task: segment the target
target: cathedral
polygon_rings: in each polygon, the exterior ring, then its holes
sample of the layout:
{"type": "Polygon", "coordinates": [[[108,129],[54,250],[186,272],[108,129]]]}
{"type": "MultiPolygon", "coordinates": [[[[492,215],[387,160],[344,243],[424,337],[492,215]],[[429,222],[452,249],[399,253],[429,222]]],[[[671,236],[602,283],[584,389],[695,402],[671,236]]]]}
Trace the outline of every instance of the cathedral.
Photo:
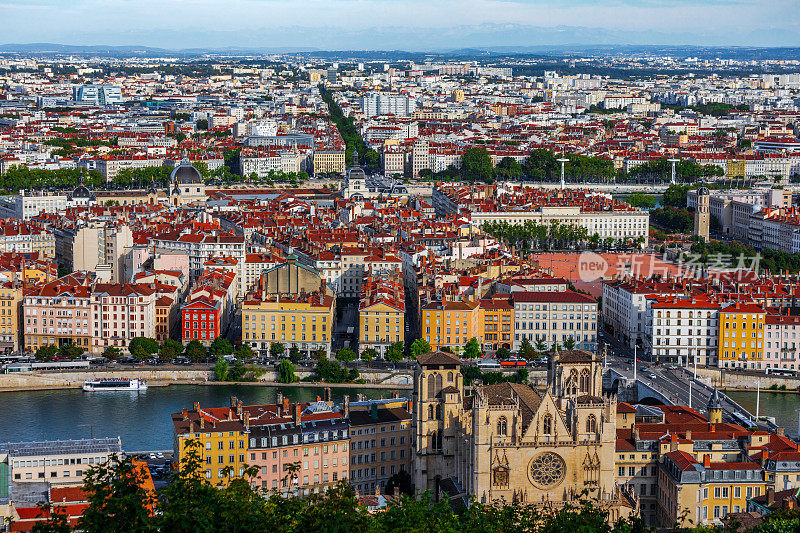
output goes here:
{"type": "Polygon", "coordinates": [[[616,490],[615,461],[616,427],[616,398],[602,396],[602,368],[595,356],[589,352],[575,350],[561,352],[550,360],[547,389],[541,394],[528,385],[505,383],[473,387],[470,393],[465,390],[458,357],[447,353],[435,352],[419,356],[414,381],[413,426],[415,491],[420,492],[430,490],[436,498],[461,499],[466,506],[472,500],[484,503],[502,501],[557,506],[574,500],[584,491],[608,507],[612,518],[628,515],[635,505],[627,496],[616,490]]]}

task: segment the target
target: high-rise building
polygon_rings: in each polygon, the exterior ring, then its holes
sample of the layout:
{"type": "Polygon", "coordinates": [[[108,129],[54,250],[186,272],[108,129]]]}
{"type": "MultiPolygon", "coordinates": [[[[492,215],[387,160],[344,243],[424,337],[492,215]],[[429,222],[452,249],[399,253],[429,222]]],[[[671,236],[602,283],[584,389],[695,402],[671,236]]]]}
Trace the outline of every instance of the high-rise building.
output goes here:
{"type": "Polygon", "coordinates": [[[361,107],[364,113],[368,117],[380,115],[410,116],[415,112],[417,107],[415,98],[407,95],[384,93],[372,93],[361,98],[361,107]]]}
{"type": "Polygon", "coordinates": [[[106,105],[115,104],[123,102],[122,92],[120,87],[109,85],[99,85],[91,84],[73,88],[73,100],[80,103],[90,103],[96,105],[106,105]]]}

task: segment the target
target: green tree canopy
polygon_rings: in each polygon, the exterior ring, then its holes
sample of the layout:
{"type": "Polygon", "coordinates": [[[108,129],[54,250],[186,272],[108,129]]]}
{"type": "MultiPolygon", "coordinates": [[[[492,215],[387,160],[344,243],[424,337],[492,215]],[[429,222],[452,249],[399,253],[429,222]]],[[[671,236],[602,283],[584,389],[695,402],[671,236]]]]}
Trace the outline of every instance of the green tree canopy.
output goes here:
{"type": "Polygon", "coordinates": [[[282,383],[293,383],[299,379],[295,376],[295,366],[287,359],[282,359],[279,365],[278,370],[278,381],[282,383]]]}
{"type": "Polygon", "coordinates": [[[213,356],[228,355],[232,354],[234,350],[232,345],[226,338],[222,337],[217,337],[212,343],[209,348],[209,353],[213,356]]]}
{"type": "Polygon", "coordinates": [[[274,358],[279,358],[285,351],[285,346],[281,343],[277,342],[275,343],[271,343],[270,348],[270,356],[274,358]]]}
{"type": "Polygon", "coordinates": [[[206,358],[207,351],[205,347],[197,340],[191,340],[186,346],[184,353],[186,357],[192,361],[201,361],[206,358]]]}
{"type": "Polygon", "coordinates": [[[343,362],[350,362],[356,360],[356,355],[354,351],[349,348],[345,347],[338,350],[335,355],[336,360],[343,362]]]}
{"type": "Polygon", "coordinates": [[[420,338],[415,340],[411,345],[410,350],[411,355],[415,358],[420,355],[425,354],[431,352],[431,347],[429,343],[424,339],[420,338]]]}
{"type": "Polygon", "coordinates": [[[395,342],[390,345],[386,353],[385,358],[388,360],[396,363],[402,361],[404,358],[404,347],[403,343],[399,342],[395,342]]]}
{"type": "Polygon", "coordinates": [[[465,345],[463,356],[467,359],[475,359],[481,357],[482,352],[481,351],[480,346],[476,338],[472,337],[465,345]]]}

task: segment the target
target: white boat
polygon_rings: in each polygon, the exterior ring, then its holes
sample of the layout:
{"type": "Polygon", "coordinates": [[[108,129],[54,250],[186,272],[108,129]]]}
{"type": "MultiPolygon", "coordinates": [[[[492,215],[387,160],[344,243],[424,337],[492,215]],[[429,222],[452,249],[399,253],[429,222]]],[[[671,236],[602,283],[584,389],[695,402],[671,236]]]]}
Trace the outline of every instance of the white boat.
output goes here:
{"type": "Polygon", "coordinates": [[[85,381],[82,387],[84,391],[90,392],[111,391],[142,391],[147,389],[146,382],[137,378],[129,379],[103,379],[89,380],[85,381]]]}

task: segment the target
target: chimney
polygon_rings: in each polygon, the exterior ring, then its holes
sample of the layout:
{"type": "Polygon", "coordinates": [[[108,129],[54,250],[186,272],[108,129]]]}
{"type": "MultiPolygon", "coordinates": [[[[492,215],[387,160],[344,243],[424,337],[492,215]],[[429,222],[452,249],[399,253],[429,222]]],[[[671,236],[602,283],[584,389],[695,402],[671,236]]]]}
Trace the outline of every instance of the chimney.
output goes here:
{"type": "Polygon", "coordinates": [[[327,402],[331,402],[331,388],[329,387],[325,387],[324,390],[324,401],[327,402]]]}
{"type": "Polygon", "coordinates": [[[706,468],[710,468],[710,456],[707,454],[703,456],[703,466],[706,468]]]}
{"type": "Polygon", "coordinates": [[[243,410],[243,402],[239,401],[237,401],[236,407],[236,411],[237,417],[242,418],[243,410]]]}
{"type": "Polygon", "coordinates": [[[767,506],[771,506],[775,501],[775,493],[774,486],[769,486],[767,489],[767,506]]]}
{"type": "Polygon", "coordinates": [[[249,416],[249,411],[244,411],[243,414],[243,424],[246,429],[249,429],[249,420],[250,414],[249,416]]]}
{"type": "Polygon", "coordinates": [[[193,405],[193,410],[196,412],[200,410],[200,403],[198,402],[194,402],[193,405]]]}
{"type": "Polygon", "coordinates": [[[691,440],[692,436],[692,434],[691,430],[687,430],[685,436],[686,440],[691,440]]]}
{"type": "Polygon", "coordinates": [[[785,435],[785,428],[783,427],[778,427],[776,430],[776,434],[781,437],[784,437],[785,435]]]}
{"type": "Polygon", "coordinates": [[[294,419],[294,423],[296,426],[300,426],[301,422],[301,418],[302,408],[301,404],[297,403],[296,405],[295,403],[294,419]]]}
{"type": "Polygon", "coordinates": [[[289,416],[290,414],[290,402],[288,397],[284,397],[283,399],[282,410],[282,416],[289,416]]]}
{"type": "Polygon", "coordinates": [[[203,429],[205,428],[205,420],[203,416],[200,416],[199,420],[200,428],[203,429]]]}
{"type": "Polygon", "coordinates": [[[349,418],[350,406],[350,400],[349,395],[345,395],[343,400],[344,416],[345,418],[349,418]]]}
{"type": "Polygon", "coordinates": [[[238,399],[234,396],[231,396],[230,399],[230,406],[231,408],[235,408],[237,404],[238,399]]]}
{"type": "Polygon", "coordinates": [[[276,402],[278,405],[282,405],[283,401],[283,396],[282,392],[278,391],[277,396],[276,402]]]}

